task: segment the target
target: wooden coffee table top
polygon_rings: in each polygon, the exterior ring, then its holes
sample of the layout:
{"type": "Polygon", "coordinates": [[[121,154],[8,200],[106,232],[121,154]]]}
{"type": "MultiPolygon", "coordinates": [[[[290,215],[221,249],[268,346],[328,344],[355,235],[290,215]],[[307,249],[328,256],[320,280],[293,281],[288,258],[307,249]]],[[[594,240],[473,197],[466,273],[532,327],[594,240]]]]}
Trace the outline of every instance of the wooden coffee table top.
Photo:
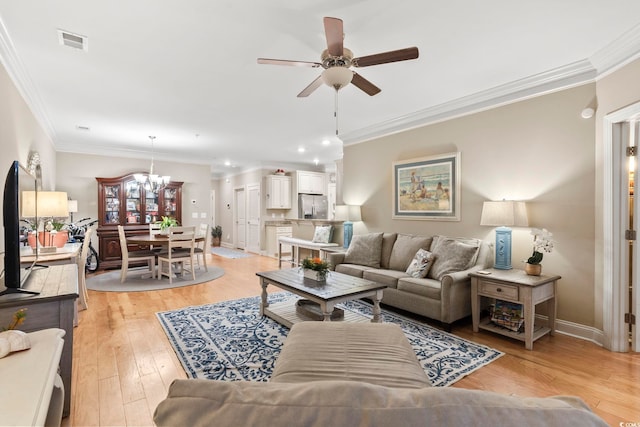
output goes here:
{"type": "Polygon", "coordinates": [[[276,286],[302,296],[311,296],[329,301],[351,295],[356,295],[365,292],[369,292],[386,288],[386,285],[340,273],[332,271],[328,274],[326,281],[320,282],[305,278],[299,268],[291,268],[272,271],[260,272],[256,273],[256,275],[272,283],[276,286]]]}

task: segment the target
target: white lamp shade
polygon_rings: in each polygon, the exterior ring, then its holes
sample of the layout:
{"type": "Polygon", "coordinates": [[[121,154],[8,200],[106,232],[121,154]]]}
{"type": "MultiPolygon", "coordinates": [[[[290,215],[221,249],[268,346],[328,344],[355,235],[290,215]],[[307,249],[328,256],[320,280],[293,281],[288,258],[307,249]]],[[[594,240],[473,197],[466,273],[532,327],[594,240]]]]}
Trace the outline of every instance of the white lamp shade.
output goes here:
{"type": "Polygon", "coordinates": [[[362,221],[361,212],[361,207],[358,205],[337,205],[335,211],[335,219],[340,221],[352,221],[350,222],[358,221],[362,221]]]}
{"type": "Polygon", "coordinates": [[[69,213],[74,213],[78,212],[78,201],[76,200],[68,200],[68,209],[69,213]]]}
{"type": "Polygon", "coordinates": [[[68,197],[66,192],[44,191],[37,193],[37,211],[38,217],[59,217],[61,218],[69,216],[68,197]]]}
{"type": "Polygon", "coordinates": [[[524,227],[528,226],[528,219],[525,202],[519,201],[488,201],[483,203],[483,206],[480,225],[489,226],[515,226],[524,227]]]}
{"type": "Polygon", "coordinates": [[[21,204],[20,209],[20,213],[21,217],[26,218],[36,218],[36,191],[23,191],[21,195],[20,202],[21,204]]]}

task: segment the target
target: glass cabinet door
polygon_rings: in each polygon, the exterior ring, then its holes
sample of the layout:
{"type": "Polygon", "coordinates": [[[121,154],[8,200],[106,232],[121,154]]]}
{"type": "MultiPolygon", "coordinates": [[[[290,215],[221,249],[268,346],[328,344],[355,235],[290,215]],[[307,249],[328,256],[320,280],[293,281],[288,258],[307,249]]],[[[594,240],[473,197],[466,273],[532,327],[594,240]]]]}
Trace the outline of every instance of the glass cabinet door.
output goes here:
{"type": "Polygon", "coordinates": [[[132,180],[124,182],[125,194],[125,201],[126,205],[125,208],[126,224],[140,224],[142,219],[141,214],[141,194],[140,185],[136,180],[132,180]]]}
{"type": "Polygon", "coordinates": [[[158,194],[153,192],[149,190],[150,191],[145,191],[145,222],[148,224],[152,224],[161,219],[160,216],[158,204],[159,200],[158,194]]]}
{"type": "Polygon", "coordinates": [[[105,224],[120,224],[120,204],[119,195],[120,185],[106,185],[104,193],[105,200],[105,204],[104,217],[103,219],[105,224]]]}
{"type": "Polygon", "coordinates": [[[176,218],[177,202],[177,190],[174,188],[166,188],[162,191],[164,192],[163,197],[163,215],[169,217],[176,218]]]}

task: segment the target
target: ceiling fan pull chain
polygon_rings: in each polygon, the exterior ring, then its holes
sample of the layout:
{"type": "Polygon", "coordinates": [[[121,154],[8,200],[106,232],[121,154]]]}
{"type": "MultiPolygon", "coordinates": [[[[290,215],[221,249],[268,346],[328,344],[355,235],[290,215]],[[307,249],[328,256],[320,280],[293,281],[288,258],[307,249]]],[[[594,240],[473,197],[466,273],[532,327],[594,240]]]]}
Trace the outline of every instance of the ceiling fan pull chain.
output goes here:
{"type": "Polygon", "coordinates": [[[338,118],[338,89],[335,89],[335,103],[334,107],[335,127],[335,133],[337,137],[339,135],[338,118]]]}

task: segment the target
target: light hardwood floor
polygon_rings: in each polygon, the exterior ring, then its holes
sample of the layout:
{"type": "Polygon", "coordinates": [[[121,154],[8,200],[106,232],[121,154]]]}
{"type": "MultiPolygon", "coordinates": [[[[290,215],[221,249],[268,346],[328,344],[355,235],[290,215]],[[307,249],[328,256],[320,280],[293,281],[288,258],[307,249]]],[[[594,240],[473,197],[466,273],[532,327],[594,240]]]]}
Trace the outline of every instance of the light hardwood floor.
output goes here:
{"type": "MultiPolygon", "coordinates": [[[[155,316],[156,312],[258,295],[261,290],[255,272],[277,269],[277,260],[256,256],[240,259],[229,259],[210,255],[209,263],[225,269],[224,277],[203,284],[161,291],[118,293],[89,291],[89,310],[80,312],[79,326],[75,329],[71,415],[63,420],[63,426],[151,426],[155,406],[163,399],[172,380],[187,377],[155,316]]],[[[612,353],[590,342],[558,334],[554,337],[546,336],[535,342],[533,351],[524,350],[524,343],[486,332],[473,333],[469,319],[454,325],[452,333],[475,342],[487,345],[505,352],[504,356],[455,383],[454,387],[489,390],[507,394],[526,396],[578,395],[613,427],[623,422],[640,424],[640,355],[636,353],[612,353]]],[[[422,320],[435,326],[439,323],[422,320]]]]}

